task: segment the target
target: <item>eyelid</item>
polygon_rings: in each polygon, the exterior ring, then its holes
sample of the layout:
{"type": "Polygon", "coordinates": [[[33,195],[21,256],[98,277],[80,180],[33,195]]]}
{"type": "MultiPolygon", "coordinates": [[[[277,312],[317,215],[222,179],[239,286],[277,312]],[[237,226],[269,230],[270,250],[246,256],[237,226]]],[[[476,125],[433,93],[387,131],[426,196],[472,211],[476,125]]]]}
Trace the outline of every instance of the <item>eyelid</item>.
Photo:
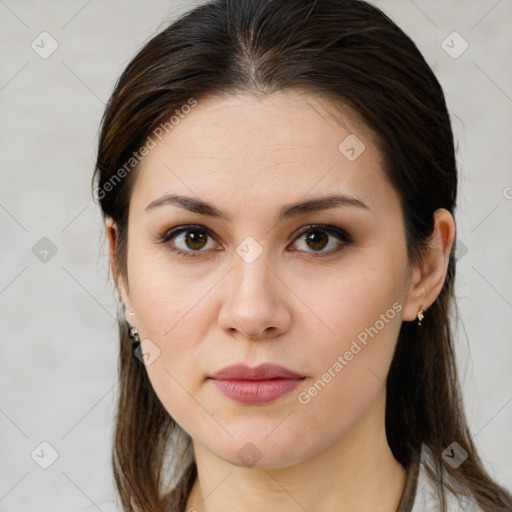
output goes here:
{"type": "Polygon", "coordinates": [[[296,238],[308,232],[312,231],[316,229],[320,231],[324,231],[330,234],[332,234],[344,241],[349,242],[353,242],[352,237],[343,229],[333,225],[327,224],[320,224],[310,224],[303,227],[299,229],[299,231],[293,236],[296,238]]]}
{"type": "Polygon", "coordinates": [[[202,231],[212,238],[216,238],[213,233],[210,229],[203,225],[195,224],[190,224],[188,225],[183,225],[172,228],[164,232],[162,235],[157,237],[159,243],[164,243],[168,241],[172,238],[180,234],[189,230],[197,229],[198,231],[202,231]]]}

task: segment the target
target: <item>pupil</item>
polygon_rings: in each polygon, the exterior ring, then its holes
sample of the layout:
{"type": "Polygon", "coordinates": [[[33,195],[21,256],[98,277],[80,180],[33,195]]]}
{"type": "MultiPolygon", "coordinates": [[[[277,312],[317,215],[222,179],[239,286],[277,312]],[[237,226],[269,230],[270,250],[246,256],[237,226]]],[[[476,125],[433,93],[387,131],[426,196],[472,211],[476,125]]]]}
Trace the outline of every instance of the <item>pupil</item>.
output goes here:
{"type": "Polygon", "coordinates": [[[204,233],[197,231],[188,231],[185,240],[190,249],[199,249],[203,247],[206,240],[206,237],[204,233]]]}
{"type": "Polygon", "coordinates": [[[327,241],[328,239],[327,235],[323,232],[317,231],[312,231],[307,235],[306,242],[310,248],[317,250],[322,249],[327,245],[327,241]]]}

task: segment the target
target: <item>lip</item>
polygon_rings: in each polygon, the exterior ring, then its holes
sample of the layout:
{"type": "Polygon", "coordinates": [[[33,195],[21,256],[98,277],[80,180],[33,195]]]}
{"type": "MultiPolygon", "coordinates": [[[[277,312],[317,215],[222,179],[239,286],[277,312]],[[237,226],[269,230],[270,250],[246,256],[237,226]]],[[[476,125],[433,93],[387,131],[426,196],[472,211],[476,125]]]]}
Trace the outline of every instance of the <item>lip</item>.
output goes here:
{"type": "Polygon", "coordinates": [[[235,401],[249,405],[254,405],[272,402],[294,390],[306,377],[279,365],[266,363],[253,367],[243,364],[231,365],[219,371],[209,378],[216,387],[225,395],[235,401]]]}
{"type": "Polygon", "coordinates": [[[285,379],[301,379],[306,377],[279,365],[268,363],[264,363],[254,367],[243,364],[236,364],[228,366],[214,374],[209,378],[220,380],[261,380],[276,379],[280,378],[285,379]]]}

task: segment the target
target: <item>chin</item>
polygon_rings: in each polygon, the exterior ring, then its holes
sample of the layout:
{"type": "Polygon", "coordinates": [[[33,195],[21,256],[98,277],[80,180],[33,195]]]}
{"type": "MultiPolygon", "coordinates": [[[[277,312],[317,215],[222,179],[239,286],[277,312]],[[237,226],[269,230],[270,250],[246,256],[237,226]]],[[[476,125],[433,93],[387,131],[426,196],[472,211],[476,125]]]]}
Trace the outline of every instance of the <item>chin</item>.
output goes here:
{"type": "Polygon", "coordinates": [[[236,436],[232,439],[226,440],[219,446],[218,438],[204,444],[214,455],[230,464],[243,468],[268,469],[277,469],[289,467],[299,463],[307,458],[307,454],[297,451],[300,441],[296,442],[288,436],[277,436],[271,440],[272,434],[265,440],[265,436],[257,435],[252,436],[246,433],[245,435],[236,436]]]}

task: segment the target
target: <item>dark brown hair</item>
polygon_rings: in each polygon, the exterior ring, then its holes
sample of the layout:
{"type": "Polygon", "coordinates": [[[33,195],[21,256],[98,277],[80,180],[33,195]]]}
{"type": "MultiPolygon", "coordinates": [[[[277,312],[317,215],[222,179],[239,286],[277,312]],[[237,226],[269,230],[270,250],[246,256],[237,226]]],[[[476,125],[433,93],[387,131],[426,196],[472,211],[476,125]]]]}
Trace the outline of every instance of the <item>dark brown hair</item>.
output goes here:
{"type": "MultiPolygon", "coordinates": [[[[158,127],[168,120],[178,108],[204,98],[239,93],[263,96],[287,89],[301,89],[331,101],[332,105],[350,105],[377,135],[377,143],[384,160],[386,175],[401,197],[410,264],[419,262],[433,229],[433,211],[442,207],[453,213],[456,207],[457,175],[453,135],[444,95],[437,79],[412,40],[377,8],[360,0],[214,0],[187,13],[149,41],[130,62],[117,83],[103,116],[95,172],[95,196],[99,199],[104,219],[111,217],[117,225],[117,268],[125,278],[129,202],[137,167],[136,154],[158,127]]],[[[389,445],[396,459],[406,468],[419,459],[423,443],[433,450],[441,487],[446,470],[468,489],[486,511],[512,510],[512,497],[489,477],[477,453],[466,424],[453,354],[450,313],[457,314],[454,297],[455,247],[451,252],[445,284],[420,328],[414,322],[403,322],[387,382],[386,429],[389,445]],[[455,471],[441,462],[441,453],[455,440],[470,455],[455,471]]],[[[119,370],[120,388],[112,457],[115,480],[125,511],[182,511],[198,469],[190,458],[190,437],[169,447],[177,463],[175,491],[166,494],[162,488],[165,455],[175,434],[184,434],[163,407],[152,388],[144,366],[133,356],[125,319],[119,321],[120,355],[119,370]]]]}

